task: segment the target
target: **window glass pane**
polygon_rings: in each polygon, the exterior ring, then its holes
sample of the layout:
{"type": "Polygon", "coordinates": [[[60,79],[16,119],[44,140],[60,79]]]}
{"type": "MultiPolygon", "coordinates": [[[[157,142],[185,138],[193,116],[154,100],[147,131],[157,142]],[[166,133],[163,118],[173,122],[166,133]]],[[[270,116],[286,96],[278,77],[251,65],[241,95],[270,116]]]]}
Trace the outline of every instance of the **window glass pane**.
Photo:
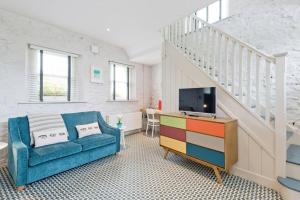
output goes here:
{"type": "Polygon", "coordinates": [[[46,75],[65,76],[68,76],[68,56],[64,55],[57,54],[44,51],[43,54],[43,73],[46,75]]]}
{"type": "MultiPolygon", "coordinates": [[[[43,83],[43,87],[44,97],[52,97],[54,96],[61,97],[60,100],[66,100],[66,97],[68,93],[68,79],[67,77],[63,77],[51,76],[44,75],[43,83]]],[[[48,99],[49,101],[49,98],[48,99]]]]}
{"type": "Polygon", "coordinates": [[[116,82],[115,95],[116,95],[115,98],[117,100],[125,100],[129,99],[127,97],[127,87],[128,87],[127,83],[120,82],[116,82]]]}
{"type": "Polygon", "coordinates": [[[127,67],[119,65],[116,65],[115,72],[115,79],[118,83],[119,82],[127,83],[127,67]]]}
{"type": "Polygon", "coordinates": [[[213,23],[219,21],[220,19],[220,1],[217,1],[212,4],[208,6],[208,21],[209,23],[213,23]]]}
{"type": "MultiPolygon", "coordinates": [[[[128,85],[128,81],[129,83],[127,72],[128,74],[128,67],[125,65],[115,64],[115,89],[114,87],[115,93],[115,100],[125,100],[129,99],[128,96],[128,89],[129,91],[128,85]]],[[[112,79],[113,81],[113,76],[112,79]]],[[[112,66],[113,68],[113,65],[112,66]]]]}
{"type": "Polygon", "coordinates": [[[222,14],[221,18],[223,19],[229,17],[229,0],[223,0],[221,1],[222,3],[221,8],[222,10],[222,14]]]}
{"type": "Polygon", "coordinates": [[[197,14],[197,18],[198,17],[201,19],[205,21],[207,21],[207,8],[206,7],[202,9],[197,11],[196,16],[197,14]]]}
{"type": "Polygon", "coordinates": [[[68,56],[53,53],[49,52],[43,52],[43,97],[45,101],[53,101],[60,100],[64,101],[67,100],[68,90],[68,56]]]}

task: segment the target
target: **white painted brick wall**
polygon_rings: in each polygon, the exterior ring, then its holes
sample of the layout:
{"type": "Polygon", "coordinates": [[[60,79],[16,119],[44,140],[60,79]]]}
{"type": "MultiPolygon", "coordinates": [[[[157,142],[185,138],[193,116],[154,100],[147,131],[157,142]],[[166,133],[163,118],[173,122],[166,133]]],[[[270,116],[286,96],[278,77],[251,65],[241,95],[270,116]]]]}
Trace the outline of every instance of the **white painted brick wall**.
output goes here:
{"type": "Polygon", "coordinates": [[[289,52],[287,74],[287,97],[288,119],[292,120],[293,119],[300,118],[300,0],[230,0],[230,9],[231,17],[216,24],[221,29],[251,44],[257,48],[271,54],[286,52],[289,52]]]}
{"type": "Polygon", "coordinates": [[[106,102],[109,98],[109,68],[108,61],[110,60],[127,63],[130,63],[127,55],[123,49],[92,38],[87,36],[63,29],[5,11],[0,9],[0,107],[0,141],[7,141],[7,130],[6,126],[8,117],[20,116],[25,115],[30,112],[54,112],[61,113],[82,111],[97,110],[107,114],[123,112],[130,112],[139,110],[142,106],[147,106],[150,104],[151,84],[151,67],[135,64],[137,75],[137,102],[106,102]],[[30,43],[71,52],[77,53],[81,55],[77,61],[78,72],[80,84],[82,100],[88,102],[81,104],[20,104],[20,102],[26,102],[27,100],[25,85],[25,66],[26,58],[25,54],[28,42],[30,43]],[[103,85],[94,84],[90,82],[90,65],[95,64],[102,67],[105,75],[103,85]],[[97,56],[90,52],[90,45],[94,44],[100,46],[100,52],[97,56]]]}

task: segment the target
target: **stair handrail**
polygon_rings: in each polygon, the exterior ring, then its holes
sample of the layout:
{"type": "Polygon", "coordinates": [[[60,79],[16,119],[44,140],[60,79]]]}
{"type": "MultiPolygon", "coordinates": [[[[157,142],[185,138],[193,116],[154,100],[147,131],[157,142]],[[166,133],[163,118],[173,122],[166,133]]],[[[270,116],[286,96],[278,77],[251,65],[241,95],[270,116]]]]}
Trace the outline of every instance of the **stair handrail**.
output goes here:
{"type": "Polygon", "coordinates": [[[276,62],[276,58],[272,55],[270,55],[258,49],[250,44],[245,42],[241,40],[229,33],[225,32],[214,25],[207,22],[203,20],[196,15],[192,15],[191,17],[199,21],[206,26],[210,27],[221,33],[226,36],[243,46],[254,51],[258,54],[267,58],[271,61],[275,63],[276,62]]]}

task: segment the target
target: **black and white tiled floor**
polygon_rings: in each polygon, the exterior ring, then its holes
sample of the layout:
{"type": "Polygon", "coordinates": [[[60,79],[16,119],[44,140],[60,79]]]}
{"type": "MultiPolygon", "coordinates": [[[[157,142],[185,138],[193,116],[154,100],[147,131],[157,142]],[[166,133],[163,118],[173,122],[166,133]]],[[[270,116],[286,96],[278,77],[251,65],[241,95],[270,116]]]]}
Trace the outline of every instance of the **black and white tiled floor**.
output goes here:
{"type": "Polygon", "coordinates": [[[8,172],[6,168],[0,168],[0,199],[18,200],[67,199],[137,199],[189,199],[231,200],[236,199],[240,200],[257,199],[281,199],[280,195],[275,191],[238,177],[222,174],[223,180],[222,186],[216,183],[214,174],[212,170],[169,153],[167,160],[163,159],[163,151],[158,142],[158,138],[154,138],[147,137],[141,134],[136,134],[126,137],[126,141],[129,146],[126,150],[121,151],[117,156],[111,156],[85,165],[28,185],[24,192],[17,192],[13,187],[8,177],[8,172]]]}

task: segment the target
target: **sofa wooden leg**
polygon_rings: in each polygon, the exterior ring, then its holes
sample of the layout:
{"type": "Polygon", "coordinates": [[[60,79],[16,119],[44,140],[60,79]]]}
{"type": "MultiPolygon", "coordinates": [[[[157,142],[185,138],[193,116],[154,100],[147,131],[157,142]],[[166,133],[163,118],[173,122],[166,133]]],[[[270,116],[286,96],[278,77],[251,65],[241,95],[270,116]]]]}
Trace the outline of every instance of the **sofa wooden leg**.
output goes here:
{"type": "Polygon", "coordinates": [[[18,186],[17,189],[17,191],[21,191],[20,192],[24,190],[25,188],[25,186],[18,186]]]}

